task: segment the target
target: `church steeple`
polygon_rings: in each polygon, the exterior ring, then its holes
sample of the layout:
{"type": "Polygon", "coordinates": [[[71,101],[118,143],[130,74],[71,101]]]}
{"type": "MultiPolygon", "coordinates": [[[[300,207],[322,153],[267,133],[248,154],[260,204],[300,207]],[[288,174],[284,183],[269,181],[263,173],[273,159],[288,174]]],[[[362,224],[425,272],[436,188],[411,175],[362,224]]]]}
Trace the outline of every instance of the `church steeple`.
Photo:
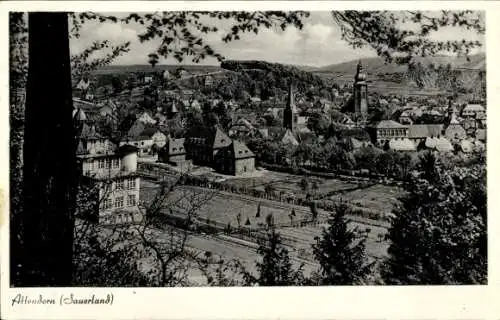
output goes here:
{"type": "Polygon", "coordinates": [[[355,113],[362,116],[362,117],[366,117],[368,113],[367,96],[367,92],[366,75],[363,71],[363,66],[362,68],[361,60],[359,60],[357,66],[356,74],[354,78],[355,79],[353,87],[354,109],[355,113]]]}
{"type": "Polygon", "coordinates": [[[296,111],[294,93],[294,87],[292,82],[290,82],[288,95],[287,104],[284,110],[283,120],[283,124],[284,128],[294,131],[294,124],[296,120],[296,111]]]}
{"type": "Polygon", "coordinates": [[[367,80],[366,79],[366,75],[363,71],[363,66],[362,68],[361,60],[359,60],[357,66],[357,71],[355,77],[355,82],[359,82],[367,80]]]}

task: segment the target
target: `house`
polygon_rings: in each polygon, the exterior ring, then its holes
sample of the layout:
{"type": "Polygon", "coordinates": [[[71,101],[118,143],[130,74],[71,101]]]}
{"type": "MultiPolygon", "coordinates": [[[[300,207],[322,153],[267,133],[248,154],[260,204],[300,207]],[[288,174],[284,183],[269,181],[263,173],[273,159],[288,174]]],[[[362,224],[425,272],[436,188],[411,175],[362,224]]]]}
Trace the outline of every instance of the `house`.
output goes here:
{"type": "Polygon", "coordinates": [[[216,170],[220,172],[225,174],[238,176],[255,171],[255,154],[242,142],[234,140],[230,145],[219,150],[215,156],[214,165],[216,170]]]}
{"type": "Polygon", "coordinates": [[[434,137],[438,138],[444,135],[444,124],[414,124],[408,126],[408,138],[418,145],[420,143],[426,140],[426,138],[434,138],[434,137]]]}
{"type": "Polygon", "coordinates": [[[389,140],[388,145],[389,149],[396,151],[416,151],[417,149],[416,144],[411,140],[407,138],[393,138],[389,140]]]}
{"type": "Polygon", "coordinates": [[[465,106],[461,113],[463,118],[477,118],[479,115],[480,117],[486,114],[485,109],[482,105],[478,104],[467,104],[469,105],[465,106]]]}
{"type": "Polygon", "coordinates": [[[172,77],[169,71],[167,70],[166,69],[163,73],[163,75],[162,75],[164,80],[170,80],[172,77]]]}
{"type": "Polygon", "coordinates": [[[153,117],[157,124],[160,125],[165,125],[168,119],[167,116],[166,116],[160,112],[157,112],[153,117]]]}
{"type": "Polygon", "coordinates": [[[153,76],[144,76],[143,80],[145,84],[151,83],[153,80],[153,76]]]}
{"type": "Polygon", "coordinates": [[[251,97],[250,100],[252,103],[259,103],[261,102],[261,98],[259,97],[251,97]]]}
{"type": "Polygon", "coordinates": [[[251,130],[246,126],[242,125],[237,125],[238,124],[231,126],[231,127],[228,132],[228,133],[230,137],[239,136],[249,136],[251,135],[253,131],[251,130]]]}
{"type": "Polygon", "coordinates": [[[140,156],[144,156],[152,153],[153,150],[152,150],[154,143],[152,138],[148,136],[144,135],[138,135],[136,136],[128,137],[124,139],[124,140],[120,142],[120,146],[128,145],[135,146],[138,150],[138,155],[140,156]]]}
{"type": "Polygon", "coordinates": [[[413,120],[411,112],[407,110],[406,110],[402,112],[401,113],[399,116],[398,121],[402,124],[410,125],[413,124],[413,120]]]}
{"type": "Polygon", "coordinates": [[[204,85],[207,87],[212,86],[214,84],[214,80],[212,76],[208,75],[209,76],[205,76],[204,81],[204,85]]]}
{"type": "Polygon", "coordinates": [[[228,135],[221,130],[218,126],[216,126],[209,128],[191,128],[190,132],[188,132],[185,142],[186,153],[188,158],[193,160],[193,163],[197,165],[206,165],[210,166],[213,164],[214,156],[219,150],[230,145],[232,142],[228,135]]]}
{"type": "MultiPolygon", "coordinates": [[[[132,134],[127,136],[124,140],[120,142],[120,145],[124,145],[127,144],[135,146],[139,149],[139,155],[142,156],[155,153],[155,151],[165,146],[167,140],[167,136],[158,129],[154,127],[143,127],[143,129],[139,131],[140,127],[138,126],[131,129],[137,129],[137,131],[131,133],[132,134]]],[[[129,134],[131,132],[129,129],[129,134]]]]}
{"type": "Polygon", "coordinates": [[[427,149],[435,150],[441,152],[449,152],[453,150],[453,146],[450,141],[443,137],[427,137],[424,144],[427,149]]]}
{"type": "Polygon", "coordinates": [[[473,118],[465,118],[461,123],[462,126],[465,130],[468,136],[472,136],[475,135],[476,130],[479,128],[479,124],[477,120],[473,118]]]}
{"type": "Polygon", "coordinates": [[[199,101],[195,99],[194,99],[189,102],[189,108],[192,108],[190,109],[201,111],[201,105],[199,101]]]}
{"type": "Polygon", "coordinates": [[[269,130],[266,128],[259,128],[257,131],[257,135],[262,138],[267,139],[269,136],[269,130]]]}
{"type": "Polygon", "coordinates": [[[347,128],[354,128],[356,127],[356,123],[349,117],[345,115],[340,118],[340,119],[337,123],[347,128]]]}
{"type": "Polygon", "coordinates": [[[137,116],[137,121],[141,122],[145,124],[149,124],[153,125],[156,124],[156,120],[147,112],[145,111],[141,113],[137,116]]]}
{"type": "Polygon", "coordinates": [[[482,142],[486,142],[486,140],[487,130],[485,129],[478,129],[476,132],[476,139],[482,142]]]}
{"type": "Polygon", "coordinates": [[[408,138],[408,126],[399,123],[392,120],[382,120],[372,127],[368,128],[371,132],[372,138],[375,143],[380,146],[384,145],[394,138],[408,138]]]}
{"type": "Polygon", "coordinates": [[[82,78],[76,85],[76,89],[78,89],[84,91],[88,90],[88,89],[90,85],[90,80],[87,78],[82,78]]]}
{"type": "Polygon", "coordinates": [[[452,114],[452,116],[450,122],[445,130],[444,136],[450,141],[454,143],[456,143],[466,138],[467,134],[465,130],[457,119],[455,114],[452,114]]]}
{"type": "Polygon", "coordinates": [[[166,146],[160,150],[159,154],[159,158],[161,162],[167,163],[174,166],[178,168],[183,172],[189,171],[192,167],[192,161],[186,158],[187,153],[185,147],[185,138],[179,138],[175,139],[171,138],[167,140],[166,146]]]}
{"type": "Polygon", "coordinates": [[[354,151],[358,150],[364,147],[368,147],[373,146],[371,142],[367,141],[363,141],[355,138],[353,137],[349,137],[344,139],[344,143],[345,143],[350,146],[350,148],[354,151]]]}
{"type": "Polygon", "coordinates": [[[96,223],[108,225],[139,222],[142,218],[138,207],[140,191],[140,179],[137,173],[137,149],[131,146],[116,147],[112,142],[102,136],[95,130],[95,126],[88,123],[80,109],[73,118],[77,133],[77,162],[80,173],[79,184],[87,189],[85,195],[90,210],[83,218],[96,223]]]}
{"type": "Polygon", "coordinates": [[[297,138],[291,130],[287,129],[279,139],[279,141],[283,144],[288,145],[298,146],[299,144],[299,142],[297,138]]]}
{"type": "Polygon", "coordinates": [[[164,162],[171,162],[175,163],[179,162],[186,161],[186,155],[187,153],[184,145],[185,141],[185,138],[176,138],[178,139],[170,138],[167,142],[161,152],[160,157],[164,162]]]}

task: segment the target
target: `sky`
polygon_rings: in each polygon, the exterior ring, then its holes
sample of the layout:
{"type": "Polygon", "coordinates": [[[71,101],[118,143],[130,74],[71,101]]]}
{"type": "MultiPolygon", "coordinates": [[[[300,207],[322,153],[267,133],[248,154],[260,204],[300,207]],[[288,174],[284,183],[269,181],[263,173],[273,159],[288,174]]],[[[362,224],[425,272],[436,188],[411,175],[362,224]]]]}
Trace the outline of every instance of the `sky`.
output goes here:
{"type": "MultiPolygon", "coordinates": [[[[340,63],[367,57],[373,57],[377,55],[371,48],[354,49],[341,39],[340,29],[334,22],[328,11],[322,12],[311,12],[310,16],[304,20],[304,27],[301,31],[293,27],[288,27],[286,31],[271,29],[261,29],[258,34],[248,33],[242,34],[241,39],[226,44],[221,41],[223,30],[227,29],[228,23],[216,21],[215,25],[219,28],[220,32],[209,34],[204,38],[206,43],[210,45],[227,59],[244,60],[262,60],[287,64],[316,66],[316,67],[340,63]]],[[[73,54],[79,52],[97,40],[108,40],[112,43],[117,44],[131,41],[130,51],[117,59],[113,64],[117,65],[146,64],[148,54],[154,51],[158,45],[158,41],[152,41],[140,43],[137,37],[142,31],[144,26],[137,24],[105,23],[90,22],[85,24],[78,39],[71,39],[71,50],[73,54]]],[[[431,38],[450,40],[460,38],[483,41],[483,36],[479,35],[474,32],[452,27],[446,27],[433,34],[431,38]]],[[[172,58],[160,60],[160,64],[177,64],[177,61],[172,58]]],[[[208,65],[216,65],[219,63],[214,59],[210,58],[200,63],[208,65]]],[[[188,58],[185,64],[193,64],[188,58]]],[[[119,13],[119,17],[127,13],[119,13]]]]}

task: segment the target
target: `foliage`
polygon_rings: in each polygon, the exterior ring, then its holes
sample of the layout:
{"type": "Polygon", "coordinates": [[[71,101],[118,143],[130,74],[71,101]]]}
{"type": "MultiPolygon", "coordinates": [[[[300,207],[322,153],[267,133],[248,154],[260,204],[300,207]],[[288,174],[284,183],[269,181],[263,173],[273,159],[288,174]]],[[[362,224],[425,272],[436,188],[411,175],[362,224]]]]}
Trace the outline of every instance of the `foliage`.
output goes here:
{"type": "Polygon", "coordinates": [[[303,274],[302,270],[303,266],[301,266],[296,270],[293,269],[292,263],[287,249],[282,245],[280,235],[276,232],[275,228],[270,228],[267,234],[267,240],[259,246],[257,251],[262,257],[262,261],[256,263],[258,274],[256,277],[248,273],[243,274],[247,285],[272,286],[286,286],[299,285],[304,282],[303,274]]]}
{"type": "Polygon", "coordinates": [[[388,251],[389,255],[383,270],[383,277],[388,284],[485,284],[487,280],[487,257],[486,172],[484,164],[445,169],[428,154],[421,160],[425,172],[422,179],[413,179],[409,185],[409,193],[401,199],[402,205],[396,210],[388,236],[391,243],[388,251]]]}
{"type": "Polygon", "coordinates": [[[318,135],[324,135],[327,131],[329,127],[330,123],[330,121],[327,117],[327,116],[321,113],[313,113],[308,119],[307,126],[310,130],[314,132],[318,135]]]}
{"type": "Polygon", "coordinates": [[[331,213],[328,221],[329,225],[328,228],[323,230],[321,237],[315,237],[316,242],[313,246],[313,251],[316,260],[320,265],[320,269],[319,284],[326,285],[350,285],[363,284],[368,275],[370,274],[372,265],[366,263],[367,258],[365,252],[365,242],[367,237],[366,233],[361,232],[356,228],[349,230],[345,216],[350,213],[346,204],[341,204],[336,207],[336,211],[331,213]]]}
{"type": "Polygon", "coordinates": [[[443,27],[450,26],[473,30],[483,35],[485,31],[484,19],[482,12],[466,10],[468,11],[442,11],[437,14],[431,12],[413,11],[398,12],[394,11],[333,11],[332,16],[335,22],[340,26],[343,39],[355,48],[359,48],[368,45],[375,49],[378,55],[390,62],[394,60],[399,63],[407,63],[417,56],[427,56],[445,52],[453,52],[459,54],[468,54],[474,48],[481,46],[479,41],[452,40],[444,41],[433,40],[430,36],[443,27]],[[414,23],[418,28],[412,30],[403,26],[414,23]]]}

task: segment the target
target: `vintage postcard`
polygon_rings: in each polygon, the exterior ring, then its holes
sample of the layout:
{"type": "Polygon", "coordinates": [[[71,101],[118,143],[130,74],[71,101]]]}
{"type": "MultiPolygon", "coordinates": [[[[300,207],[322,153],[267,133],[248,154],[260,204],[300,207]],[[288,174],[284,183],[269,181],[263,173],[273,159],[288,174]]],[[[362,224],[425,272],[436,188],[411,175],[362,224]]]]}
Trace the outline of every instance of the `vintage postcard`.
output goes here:
{"type": "Polygon", "coordinates": [[[499,318],[500,309],[492,298],[499,293],[496,204],[496,145],[495,117],[498,94],[499,4],[494,2],[226,2],[111,2],[32,2],[2,2],[3,43],[2,66],[2,134],[10,156],[2,158],[1,252],[2,318],[60,319],[79,318],[244,319],[445,318],[450,319],[499,318]]]}

